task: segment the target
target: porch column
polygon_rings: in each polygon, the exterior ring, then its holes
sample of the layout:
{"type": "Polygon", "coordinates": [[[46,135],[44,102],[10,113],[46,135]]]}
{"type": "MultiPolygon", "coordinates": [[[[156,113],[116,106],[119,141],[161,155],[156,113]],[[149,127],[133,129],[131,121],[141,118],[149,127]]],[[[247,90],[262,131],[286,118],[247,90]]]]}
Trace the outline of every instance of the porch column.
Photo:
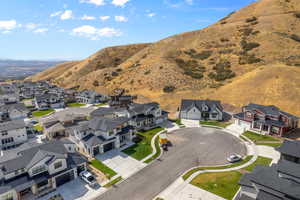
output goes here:
{"type": "Polygon", "coordinates": [[[120,148],[120,136],[118,136],[115,141],[115,146],[116,148],[120,148]]]}
{"type": "Polygon", "coordinates": [[[105,153],[104,152],[103,145],[100,145],[99,148],[100,155],[101,154],[105,153]]]}
{"type": "Polygon", "coordinates": [[[268,128],[268,134],[271,134],[271,124],[268,128]]]}

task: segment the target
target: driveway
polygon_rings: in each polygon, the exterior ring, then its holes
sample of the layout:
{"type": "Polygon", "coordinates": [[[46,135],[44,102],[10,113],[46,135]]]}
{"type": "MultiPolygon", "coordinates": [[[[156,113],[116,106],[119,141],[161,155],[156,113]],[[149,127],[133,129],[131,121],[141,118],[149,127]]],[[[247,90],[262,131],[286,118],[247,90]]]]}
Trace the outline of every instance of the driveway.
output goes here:
{"type": "Polygon", "coordinates": [[[242,155],[246,155],[246,148],[240,140],[230,134],[222,132],[223,131],[207,128],[187,128],[176,130],[168,134],[168,136],[173,145],[160,159],[147,166],[135,174],[97,198],[97,200],[115,200],[119,199],[126,200],[152,200],[157,195],[171,184],[183,173],[190,168],[201,165],[218,165],[227,164],[226,157],[234,153],[242,155]]]}
{"type": "Polygon", "coordinates": [[[104,154],[96,156],[96,159],[99,160],[119,174],[124,179],[129,177],[146,166],[147,165],[121,152],[121,150],[115,149],[104,154]]]}

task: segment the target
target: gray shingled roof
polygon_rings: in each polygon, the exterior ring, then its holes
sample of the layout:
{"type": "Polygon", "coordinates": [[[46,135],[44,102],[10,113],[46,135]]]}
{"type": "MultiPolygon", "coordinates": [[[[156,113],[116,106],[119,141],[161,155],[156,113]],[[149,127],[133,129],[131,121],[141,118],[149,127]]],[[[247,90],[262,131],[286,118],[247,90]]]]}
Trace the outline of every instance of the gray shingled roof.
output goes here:
{"type": "Polygon", "coordinates": [[[202,110],[202,105],[206,105],[211,109],[215,107],[219,109],[221,111],[223,111],[223,109],[220,101],[212,100],[195,100],[183,99],[181,103],[181,111],[185,111],[192,107],[192,106],[196,106],[199,110],[202,110]]]}
{"type": "Polygon", "coordinates": [[[283,154],[285,154],[293,156],[300,158],[300,141],[294,140],[296,141],[285,140],[280,147],[276,148],[276,150],[283,154]]]}
{"type": "Polygon", "coordinates": [[[15,109],[22,112],[28,112],[29,114],[29,111],[23,103],[18,103],[16,104],[9,104],[1,106],[0,107],[0,112],[8,112],[14,109],[15,109]]]}
{"type": "Polygon", "coordinates": [[[22,120],[15,120],[11,121],[0,123],[0,131],[8,131],[12,130],[25,128],[26,126],[25,122],[22,120]]]}
{"type": "Polygon", "coordinates": [[[256,104],[252,104],[252,103],[244,107],[247,110],[258,110],[262,112],[267,115],[279,116],[280,114],[285,115],[292,118],[297,119],[298,119],[298,117],[288,113],[282,111],[277,107],[273,105],[268,105],[268,106],[256,104]]]}
{"type": "Polygon", "coordinates": [[[117,118],[112,118],[114,119],[106,118],[95,118],[91,120],[90,120],[89,124],[89,128],[93,129],[94,130],[109,131],[110,131],[129,121],[131,119],[124,117],[121,117],[117,118]]]}
{"type": "Polygon", "coordinates": [[[142,114],[149,110],[150,109],[155,109],[159,107],[159,104],[155,102],[150,102],[152,103],[138,104],[135,103],[131,105],[130,104],[129,111],[137,115],[138,114],[142,114]]]}
{"type": "Polygon", "coordinates": [[[283,174],[287,174],[289,175],[300,179],[300,165],[296,163],[290,162],[285,160],[281,160],[277,163],[276,167],[277,165],[277,171],[283,173],[283,174]]]}

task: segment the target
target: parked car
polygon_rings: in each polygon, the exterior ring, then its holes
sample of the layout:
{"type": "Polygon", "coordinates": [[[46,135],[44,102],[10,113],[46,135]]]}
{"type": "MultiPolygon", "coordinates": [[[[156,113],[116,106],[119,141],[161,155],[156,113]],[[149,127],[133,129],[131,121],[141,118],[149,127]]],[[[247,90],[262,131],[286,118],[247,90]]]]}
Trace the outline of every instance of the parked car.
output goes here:
{"type": "Polygon", "coordinates": [[[237,154],[232,154],[234,155],[229,156],[227,159],[228,162],[232,163],[240,161],[242,158],[241,156],[237,154]]]}
{"type": "Polygon", "coordinates": [[[94,177],[91,173],[87,171],[84,171],[79,174],[82,179],[91,186],[95,186],[97,183],[96,179],[94,177]]]}

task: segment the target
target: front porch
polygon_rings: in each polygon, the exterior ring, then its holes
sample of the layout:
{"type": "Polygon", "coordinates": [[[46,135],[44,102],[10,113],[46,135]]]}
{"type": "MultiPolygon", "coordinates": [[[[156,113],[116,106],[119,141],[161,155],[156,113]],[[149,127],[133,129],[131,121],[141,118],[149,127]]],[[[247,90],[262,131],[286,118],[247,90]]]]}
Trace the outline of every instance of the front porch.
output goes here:
{"type": "Polygon", "coordinates": [[[283,128],[284,127],[280,127],[269,124],[264,123],[255,121],[254,120],[251,124],[250,130],[257,133],[265,135],[271,135],[282,136],[283,128]]]}

